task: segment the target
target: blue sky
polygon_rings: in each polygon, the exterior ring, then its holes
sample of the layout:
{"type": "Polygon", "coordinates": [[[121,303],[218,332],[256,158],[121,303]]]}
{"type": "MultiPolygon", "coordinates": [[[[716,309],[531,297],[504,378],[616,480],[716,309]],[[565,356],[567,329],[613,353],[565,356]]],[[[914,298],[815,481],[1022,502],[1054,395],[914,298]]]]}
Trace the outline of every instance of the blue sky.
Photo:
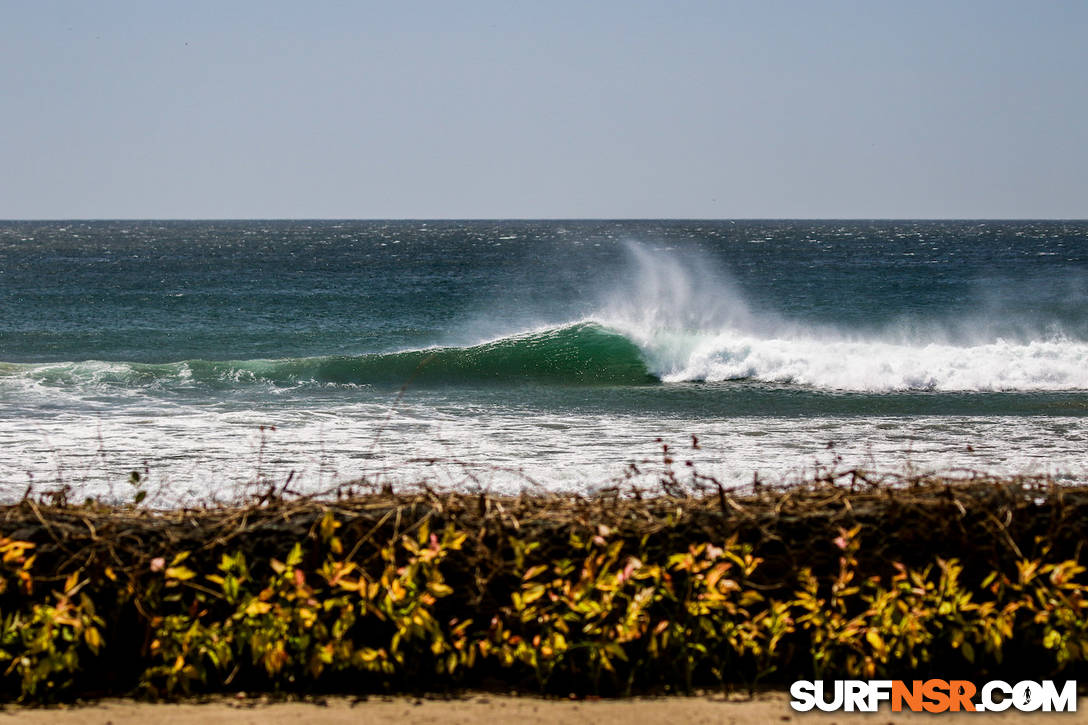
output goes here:
{"type": "Polygon", "coordinates": [[[216,2],[0,2],[0,218],[807,218],[1088,217],[1088,2],[879,2],[610,2],[216,2]]]}

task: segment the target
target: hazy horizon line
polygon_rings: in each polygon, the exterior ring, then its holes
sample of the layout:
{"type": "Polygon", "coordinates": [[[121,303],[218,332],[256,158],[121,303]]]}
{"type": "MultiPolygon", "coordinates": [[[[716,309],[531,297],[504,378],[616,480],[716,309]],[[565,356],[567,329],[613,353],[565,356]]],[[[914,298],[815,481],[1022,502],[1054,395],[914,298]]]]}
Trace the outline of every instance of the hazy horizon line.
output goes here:
{"type": "Polygon", "coordinates": [[[682,222],[805,222],[809,221],[876,222],[910,222],[943,221],[979,222],[990,221],[1019,222],[1088,222],[1088,217],[1003,217],[945,216],[923,217],[892,216],[882,217],[846,216],[808,217],[663,217],[566,217],[560,216],[518,217],[346,217],[300,216],[296,217],[60,217],[8,218],[0,219],[0,223],[69,222],[301,222],[309,221],[364,222],[655,222],[659,221],[682,222]]]}

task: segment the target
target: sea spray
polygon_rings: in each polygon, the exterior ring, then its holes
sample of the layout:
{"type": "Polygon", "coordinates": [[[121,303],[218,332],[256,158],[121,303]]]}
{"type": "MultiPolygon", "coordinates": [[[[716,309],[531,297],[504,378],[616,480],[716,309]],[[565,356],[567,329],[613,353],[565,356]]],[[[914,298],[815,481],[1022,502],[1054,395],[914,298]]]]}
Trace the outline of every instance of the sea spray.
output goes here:
{"type": "Polygon", "coordinates": [[[856,332],[828,325],[792,322],[773,312],[753,311],[732,278],[714,260],[701,253],[654,250],[642,243],[625,243],[632,267],[624,285],[614,290],[593,319],[626,335],[641,348],[650,372],[665,382],[753,381],[802,385],[819,389],[874,392],[902,390],[960,391],[999,391],[1088,390],[1088,343],[1068,338],[1051,327],[1024,341],[996,339],[984,342],[971,342],[985,337],[979,332],[959,344],[949,341],[957,337],[950,325],[933,324],[927,335],[904,335],[902,323],[889,323],[883,332],[856,332]]]}

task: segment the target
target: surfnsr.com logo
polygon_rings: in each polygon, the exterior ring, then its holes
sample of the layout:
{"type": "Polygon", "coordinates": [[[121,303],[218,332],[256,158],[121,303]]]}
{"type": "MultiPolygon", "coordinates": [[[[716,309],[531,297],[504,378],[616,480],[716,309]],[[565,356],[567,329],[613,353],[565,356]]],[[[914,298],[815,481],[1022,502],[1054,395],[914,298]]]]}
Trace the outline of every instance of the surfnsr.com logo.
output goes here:
{"type": "Polygon", "coordinates": [[[796,711],[804,712],[816,709],[827,712],[838,711],[877,712],[883,702],[889,702],[891,712],[909,711],[934,713],[951,712],[1001,712],[1011,708],[1024,712],[1075,712],[1077,708],[1076,680],[1065,681],[1060,687],[1052,680],[1009,682],[998,680],[989,681],[979,686],[970,681],[931,679],[907,682],[902,680],[871,680],[797,681],[790,686],[791,706],[796,711]]]}

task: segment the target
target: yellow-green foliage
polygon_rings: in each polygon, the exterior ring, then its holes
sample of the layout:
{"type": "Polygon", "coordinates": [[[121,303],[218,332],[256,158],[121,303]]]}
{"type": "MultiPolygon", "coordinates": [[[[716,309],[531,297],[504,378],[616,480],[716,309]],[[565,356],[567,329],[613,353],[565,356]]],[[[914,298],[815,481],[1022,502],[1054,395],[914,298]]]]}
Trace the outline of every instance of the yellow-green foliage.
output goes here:
{"type": "Polygon", "coordinates": [[[1000,672],[1009,650],[1050,674],[1079,665],[1088,657],[1088,586],[1080,579],[1085,569],[1072,561],[1019,560],[1015,571],[965,572],[956,560],[938,560],[919,570],[891,563],[885,573],[858,575],[859,528],[844,530],[833,543],[840,552],[837,573],[822,578],[803,568],[790,586],[767,588],[757,584],[762,560],[734,539],[694,544],[684,551],[656,552],[648,536],[632,541],[603,526],[571,534],[564,558],[542,559],[538,543],[505,533],[494,555],[506,557],[506,581],[455,589],[447,580],[469,543],[469,533],[448,525],[432,532],[425,519],[412,533],[375,547],[376,556],[363,559],[357,544],[348,552],[339,536],[340,522],[328,512],[305,541],[286,544],[281,558],[256,563],[239,551],[219,555],[212,571],[203,570],[194,551],[154,557],[145,572],[76,571],[57,583],[35,569],[34,543],[2,539],[0,670],[7,696],[37,701],[79,694],[99,681],[94,673],[125,663],[132,675],[111,687],[170,695],[245,686],[275,689],[441,689],[497,679],[541,691],[628,692],[634,689],[685,690],[704,685],[752,684],[764,677],[901,676],[930,668],[958,675],[1000,672]],[[133,616],[143,637],[133,637],[133,616]]]}

